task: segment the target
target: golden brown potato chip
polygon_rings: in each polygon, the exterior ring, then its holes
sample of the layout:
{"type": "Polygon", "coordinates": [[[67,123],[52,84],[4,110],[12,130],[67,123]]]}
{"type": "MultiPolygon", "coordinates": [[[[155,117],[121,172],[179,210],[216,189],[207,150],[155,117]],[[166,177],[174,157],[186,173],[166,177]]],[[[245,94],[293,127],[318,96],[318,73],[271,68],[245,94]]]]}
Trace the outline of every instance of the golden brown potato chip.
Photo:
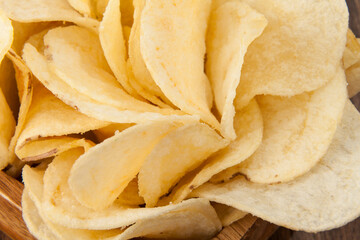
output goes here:
{"type": "Polygon", "coordinates": [[[167,133],[172,131],[183,124],[171,121],[163,122],[152,122],[136,125],[121,132],[99,144],[78,159],[72,168],[69,180],[69,185],[74,195],[79,202],[85,206],[95,209],[102,209],[110,205],[114,201],[130,182],[138,174],[146,159],[154,147],[167,133]]]}
{"type": "Polygon", "coordinates": [[[212,12],[210,17],[207,38],[207,54],[206,71],[212,86],[216,107],[221,116],[221,132],[223,136],[234,141],[236,137],[234,126],[235,108],[233,105],[236,93],[236,88],[240,81],[241,69],[244,61],[244,57],[248,47],[256,38],[260,36],[267,24],[267,21],[263,15],[254,10],[246,4],[238,1],[225,3],[212,12]]]}
{"type": "Polygon", "coordinates": [[[139,195],[138,183],[138,179],[137,177],[130,181],[129,183],[120,195],[117,197],[116,202],[120,204],[125,205],[131,206],[138,207],[145,204],[145,203],[144,199],[140,196],[139,195]]]}
{"type": "Polygon", "coordinates": [[[155,145],[151,152],[147,157],[139,173],[139,190],[140,196],[144,197],[147,207],[154,207],[161,196],[169,192],[170,188],[174,186],[185,174],[195,169],[205,161],[210,155],[227,146],[229,142],[221,137],[211,128],[207,125],[200,123],[193,123],[182,126],[169,133],[155,145]]]}
{"type": "Polygon", "coordinates": [[[356,94],[360,92],[360,58],[358,62],[347,69],[346,68],[345,74],[346,72],[346,78],[348,83],[347,90],[348,88],[348,93],[350,98],[355,96],[356,94]]]}
{"type": "Polygon", "coordinates": [[[121,22],[123,26],[127,26],[132,27],[133,23],[134,8],[133,1],[134,0],[120,0],[121,19],[121,22]]]}
{"type": "Polygon", "coordinates": [[[360,150],[360,115],[354,106],[348,101],[345,108],[344,115],[340,123],[330,148],[319,164],[306,174],[290,182],[270,185],[251,183],[241,176],[223,184],[205,184],[195,191],[192,195],[206,198],[250,213],[270,222],[296,230],[302,230],[310,232],[317,232],[339,227],[356,218],[360,215],[360,207],[359,203],[360,193],[360,164],[359,160],[360,150]]]}
{"type": "Polygon", "coordinates": [[[268,21],[268,25],[262,35],[251,44],[245,57],[240,83],[237,89],[237,94],[234,105],[239,109],[247,105],[250,99],[259,94],[265,94],[285,96],[292,96],[317,89],[333,78],[344,51],[346,40],[346,33],[348,26],[348,11],[345,1],[331,0],[321,0],[317,1],[309,0],[273,0],[269,1],[259,0],[245,0],[250,6],[264,15],[268,21]]]}
{"type": "Polygon", "coordinates": [[[347,38],[346,47],[343,54],[343,64],[345,69],[347,69],[356,63],[360,60],[360,43],[358,42],[356,37],[350,29],[348,29],[347,34],[347,38]]]}
{"type": "Polygon", "coordinates": [[[257,99],[260,106],[264,122],[264,135],[263,140],[260,146],[253,155],[238,166],[239,171],[247,176],[250,181],[261,183],[273,183],[289,181],[305,173],[318,163],[327,150],[335,133],[337,125],[341,118],[347,97],[345,77],[342,68],[339,68],[335,77],[323,87],[313,92],[301,94],[290,98],[285,97],[267,96],[259,96],[257,99]]]}
{"type": "Polygon", "coordinates": [[[81,26],[83,26],[98,32],[99,22],[94,19],[81,16],[76,10],[72,8],[68,1],[64,0],[50,0],[52,1],[44,0],[0,0],[0,7],[7,15],[11,19],[20,22],[33,22],[56,21],[61,21],[72,22],[81,26]]]}
{"type": "Polygon", "coordinates": [[[117,133],[122,131],[132,126],[134,126],[134,124],[129,124],[123,123],[125,124],[111,124],[102,128],[101,128],[94,130],[93,131],[96,137],[99,142],[103,142],[104,140],[113,136],[117,133]]]}
{"type": "Polygon", "coordinates": [[[232,207],[223,204],[215,203],[216,202],[212,203],[212,205],[214,208],[221,222],[223,227],[229,226],[229,225],[238,220],[241,219],[247,215],[249,213],[244,212],[232,207]]]}
{"type": "Polygon", "coordinates": [[[211,0],[181,1],[174,4],[170,1],[164,0],[148,0],[141,16],[140,37],[140,49],[145,63],[153,79],[171,102],[182,110],[190,114],[199,115],[203,121],[209,124],[215,128],[220,129],[219,123],[210,111],[212,103],[212,94],[210,84],[204,72],[205,39],[207,24],[211,6],[211,0]]]}
{"type": "Polygon", "coordinates": [[[261,143],[263,131],[263,122],[259,106],[256,102],[256,100],[252,100],[248,106],[237,112],[234,123],[236,134],[239,137],[233,141],[227,147],[216,153],[212,156],[201,166],[196,170],[183,178],[174,189],[169,197],[169,201],[175,203],[179,202],[186,198],[191,191],[206,182],[216,174],[224,170],[240,163],[246,159],[254,153],[261,143]]]}

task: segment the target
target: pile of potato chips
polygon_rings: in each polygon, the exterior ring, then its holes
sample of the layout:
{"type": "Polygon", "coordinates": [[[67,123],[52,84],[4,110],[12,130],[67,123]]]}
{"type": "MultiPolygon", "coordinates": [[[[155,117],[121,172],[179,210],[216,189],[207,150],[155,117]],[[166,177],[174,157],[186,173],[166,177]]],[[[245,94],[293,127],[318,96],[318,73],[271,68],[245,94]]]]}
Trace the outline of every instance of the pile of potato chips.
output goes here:
{"type": "Polygon", "coordinates": [[[360,42],[348,28],[348,11],[344,0],[62,0],[0,0],[0,89],[0,167],[13,177],[21,173],[25,186],[22,202],[24,219],[31,233],[39,239],[129,239],[137,237],[183,239],[209,239],[226,226],[249,213],[276,224],[293,229],[315,232],[342,226],[360,215],[360,115],[348,98],[360,91],[360,42]]]}

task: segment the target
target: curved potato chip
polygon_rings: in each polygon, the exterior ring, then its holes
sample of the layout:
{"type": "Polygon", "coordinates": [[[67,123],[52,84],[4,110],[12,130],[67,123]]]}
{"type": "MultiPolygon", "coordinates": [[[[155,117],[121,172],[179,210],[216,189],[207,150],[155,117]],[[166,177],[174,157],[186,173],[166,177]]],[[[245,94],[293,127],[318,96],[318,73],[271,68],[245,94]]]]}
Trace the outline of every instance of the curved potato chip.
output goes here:
{"type": "Polygon", "coordinates": [[[129,124],[123,123],[125,124],[111,124],[102,128],[97,129],[93,130],[94,133],[96,137],[99,142],[103,142],[104,140],[113,136],[118,132],[120,132],[132,126],[134,126],[134,124],[129,124]]]}
{"type": "Polygon", "coordinates": [[[188,204],[181,206],[175,210],[155,217],[137,221],[135,224],[125,230],[118,229],[108,230],[93,230],[71,229],[53,223],[47,220],[41,213],[42,209],[41,204],[43,193],[43,179],[44,171],[25,166],[23,173],[23,177],[26,186],[24,194],[29,194],[39,212],[45,223],[54,234],[61,239],[67,240],[70,239],[105,239],[109,240],[130,239],[137,237],[143,236],[155,238],[159,237],[164,238],[179,239],[207,239],[215,234],[221,227],[220,223],[214,211],[207,200],[199,199],[188,204]],[[189,226],[198,225],[198,229],[194,230],[189,226]]]}
{"type": "Polygon", "coordinates": [[[92,0],[67,0],[68,2],[71,6],[72,7],[80,13],[84,15],[86,17],[93,17],[95,16],[92,4],[92,0]]]}
{"type": "Polygon", "coordinates": [[[11,22],[1,10],[0,12],[0,25],[2,30],[0,36],[0,62],[2,61],[5,55],[8,51],[10,48],[13,41],[13,28],[11,24],[11,22]]]}
{"type": "Polygon", "coordinates": [[[182,179],[172,192],[169,198],[171,202],[176,203],[181,201],[187,197],[190,192],[209,180],[216,174],[224,170],[240,163],[252,155],[260,145],[261,143],[263,131],[263,122],[261,112],[256,100],[252,100],[248,106],[237,112],[235,119],[235,130],[238,137],[225,148],[211,156],[200,168],[182,179]]]}
{"type": "MultiPolygon", "coordinates": [[[[139,220],[152,219],[172,211],[176,211],[184,207],[189,207],[200,200],[194,199],[187,200],[179,204],[174,204],[163,207],[151,208],[130,208],[115,202],[107,208],[100,211],[95,211],[85,207],[78,202],[74,197],[67,183],[71,168],[74,162],[84,151],[80,149],[74,149],[64,153],[55,158],[46,171],[44,177],[44,201],[42,205],[43,210],[49,220],[57,224],[67,227],[74,228],[100,230],[112,229],[127,226],[139,221],[139,220]]],[[[208,202],[203,199],[201,201],[208,202]]]]}
{"type": "Polygon", "coordinates": [[[129,183],[123,191],[118,197],[116,200],[117,203],[124,205],[132,206],[136,206],[139,207],[140,205],[144,205],[145,203],[144,199],[140,196],[139,195],[138,183],[138,179],[137,177],[130,181],[129,183]]]}
{"type": "Polygon", "coordinates": [[[219,123],[210,111],[212,103],[212,94],[210,84],[204,72],[205,39],[207,23],[211,6],[211,0],[183,1],[174,4],[170,1],[164,0],[148,0],[141,16],[140,43],[140,49],[145,63],[155,82],[171,102],[182,110],[190,114],[199,115],[204,122],[208,123],[216,129],[220,129],[219,123]]]}
{"type": "Polygon", "coordinates": [[[146,103],[138,104],[141,101],[134,102],[134,98],[128,101],[122,101],[122,108],[117,108],[113,106],[100,103],[85,95],[80,93],[65,83],[56,75],[50,70],[45,57],[38,52],[31,44],[25,44],[23,58],[24,56],[25,61],[34,74],[41,83],[64,102],[78,110],[78,111],[96,119],[118,123],[131,123],[138,122],[138,123],[171,118],[175,120],[186,118],[198,119],[196,117],[185,115],[183,112],[169,109],[159,109],[155,107],[150,109],[151,105],[146,103]]]}
{"type": "Polygon", "coordinates": [[[223,227],[229,226],[230,225],[234,222],[239,220],[246,216],[249,213],[244,212],[232,207],[214,202],[212,205],[214,208],[221,222],[223,227]]]}
{"type": "Polygon", "coordinates": [[[335,74],[345,48],[346,38],[346,33],[348,26],[348,11],[345,1],[331,0],[321,0],[317,1],[309,0],[273,0],[269,1],[259,0],[245,0],[250,6],[264,15],[268,21],[268,25],[262,35],[253,42],[247,52],[242,70],[240,83],[237,89],[237,94],[234,105],[239,109],[245,106],[255,95],[264,94],[286,96],[292,96],[317,89],[332,79],[335,74]]]}
{"type": "Polygon", "coordinates": [[[4,169],[11,160],[11,156],[8,149],[10,142],[11,138],[13,135],[15,127],[16,124],[13,116],[11,111],[1,90],[0,88],[0,112],[1,116],[0,121],[0,130],[1,128],[0,135],[0,169],[4,169]]]}
{"type": "Polygon", "coordinates": [[[139,180],[139,190],[140,196],[144,197],[147,207],[151,207],[155,206],[161,196],[165,194],[180,180],[182,176],[196,168],[204,162],[210,155],[227,146],[229,142],[221,137],[211,128],[208,125],[200,123],[195,123],[182,126],[169,133],[155,145],[151,152],[146,158],[146,160],[142,166],[138,176],[139,180]]]}
{"type": "Polygon", "coordinates": [[[156,144],[169,132],[183,124],[171,121],[163,122],[152,122],[145,124],[136,125],[125,130],[97,145],[78,159],[75,163],[71,171],[69,179],[69,186],[77,200],[83,205],[93,209],[102,209],[110,205],[114,201],[130,182],[139,172],[141,167],[144,163],[146,158],[150,153],[156,144]]]}
{"type": "Polygon", "coordinates": [[[129,40],[129,60],[134,77],[132,84],[139,85],[139,88],[142,88],[145,93],[148,92],[153,95],[155,99],[148,99],[147,95],[144,97],[155,104],[161,104],[161,100],[156,97],[158,97],[167,103],[169,102],[159,87],[154,81],[146,66],[141,54],[140,45],[140,26],[141,14],[145,5],[146,1],[142,0],[134,0],[134,23],[131,29],[129,40]]]}
{"type": "Polygon", "coordinates": [[[260,36],[267,24],[265,17],[254,10],[246,4],[238,1],[234,2],[228,2],[222,5],[210,14],[209,26],[207,36],[207,60],[205,69],[213,89],[215,103],[218,111],[221,116],[221,132],[223,136],[234,141],[236,137],[234,126],[235,108],[233,105],[236,93],[236,88],[240,81],[241,69],[244,61],[244,57],[248,47],[256,38],[260,36]]]}
{"type": "Polygon", "coordinates": [[[121,22],[123,26],[127,26],[132,27],[133,23],[134,9],[134,5],[133,0],[121,0],[120,6],[121,14],[121,22]]]}
{"type": "Polygon", "coordinates": [[[345,77],[342,68],[339,68],[335,77],[323,87],[310,93],[306,93],[289,98],[285,97],[267,96],[260,96],[257,98],[261,109],[264,121],[264,135],[263,140],[260,146],[253,155],[238,166],[239,171],[247,176],[250,181],[261,183],[272,183],[289,181],[309,171],[321,158],[326,152],[335,133],[337,125],[341,118],[347,97],[345,77]]]}
{"type": "Polygon", "coordinates": [[[77,11],[72,8],[66,0],[50,0],[52,1],[44,0],[0,0],[0,7],[7,15],[11,19],[20,22],[32,22],[55,21],[61,21],[72,22],[81,26],[91,29],[96,32],[98,31],[99,23],[98,21],[94,19],[81,16],[77,11]]]}
{"type": "Polygon", "coordinates": [[[35,205],[35,204],[31,199],[26,189],[25,189],[22,195],[22,199],[21,203],[22,207],[22,215],[28,229],[33,236],[40,240],[58,240],[58,239],[51,231],[40,216],[38,210],[35,205]]]}
{"type": "Polygon", "coordinates": [[[347,34],[347,38],[346,47],[343,54],[343,63],[345,70],[347,69],[356,63],[360,60],[360,44],[357,39],[353,32],[349,29],[348,28],[347,34]]]}
{"type": "Polygon", "coordinates": [[[55,156],[70,149],[74,148],[83,147],[85,151],[96,145],[89,140],[70,137],[63,136],[59,137],[41,138],[36,140],[32,140],[26,143],[22,146],[16,149],[16,155],[23,161],[35,161],[55,156]]]}
{"type": "Polygon", "coordinates": [[[193,192],[193,196],[203,197],[250,213],[263,219],[291,229],[312,232],[322,231],[342,226],[356,218],[360,215],[360,207],[359,203],[360,193],[360,164],[359,160],[360,152],[360,115],[349,100],[346,105],[343,118],[339,125],[332,143],[328,151],[319,164],[306,174],[290,182],[270,185],[251,183],[242,176],[223,184],[205,184],[193,192]]]}
{"type": "Polygon", "coordinates": [[[358,62],[347,69],[346,68],[345,74],[346,72],[346,78],[348,83],[347,90],[348,88],[348,93],[350,98],[355,96],[356,94],[360,92],[360,58],[358,62]]]}
{"type": "Polygon", "coordinates": [[[27,115],[26,122],[17,142],[16,150],[17,150],[30,141],[42,138],[56,136],[62,136],[72,134],[84,133],[91,130],[100,128],[108,125],[109,123],[90,118],[68,106],[51,94],[46,88],[39,84],[35,88],[31,105],[27,115]]]}
{"type": "MultiPolygon", "coordinates": [[[[100,25],[99,36],[102,49],[103,49],[104,55],[112,71],[124,89],[131,95],[136,97],[138,95],[131,86],[127,74],[126,54],[125,44],[121,22],[120,4],[120,0],[110,0],[108,4],[101,23],[100,25]]],[[[94,42],[96,41],[94,38],[94,42]]]]}

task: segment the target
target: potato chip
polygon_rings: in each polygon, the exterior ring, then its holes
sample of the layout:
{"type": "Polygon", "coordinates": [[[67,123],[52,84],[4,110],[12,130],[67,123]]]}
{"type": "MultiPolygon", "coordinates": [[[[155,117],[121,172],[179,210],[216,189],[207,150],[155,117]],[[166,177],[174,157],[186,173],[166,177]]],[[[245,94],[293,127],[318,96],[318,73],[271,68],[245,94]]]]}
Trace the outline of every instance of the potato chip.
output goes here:
{"type": "Polygon", "coordinates": [[[139,172],[146,158],[157,143],[169,132],[182,125],[181,123],[169,121],[165,122],[153,122],[145,124],[136,125],[121,132],[99,144],[78,159],[72,168],[69,180],[69,185],[74,195],[79,202],[85,206],[95,209],[102,209],[110,205],[114,201],[130,182],[139,172]]]}
{"type": "Polygon", "coordinates": [[[13,135],[15,127],[15,121],[11,111],[1,90],[0,88],[0,112],[1,116],[0,121],[0,130],[1,128],[0,135],[0,169],[1,169],[5,168],[11,159],[9,158],[11,157],[9,152],[8,149],[10,142],[10,140],[13,135]]]}
{"type": "Polygon", "coordinates": [[[0,62],[2,61],[5,55],[10,48],[13,41],[13,29],[11,23],[11,22],[1,10],[0,13],[0,25],[2,29],[2,31],[0,35],[0,44],[1,42],[0,49],[0,62]]]}
{"type": "Polygon", "coordinates": [[[131,29],[129,41],[129,61],[131,65],[131,69],[134,75],[134,79],[132,80],[132,84],[142,89],[144,93],[148,92],[150,96],[154,95],[154,99],[142,94],[142,96],[155,104],[161,106],[161,101],[157,97],[168,103],[169,101],[159,87],[154,81],[146,66],[141,53],[140,48],[140,26],[141,14],[146,2],[143,0],[134,0],[134,23],[131,29]]]}
{"type": "Polygon", "coordinates": [[[88,117],[80,113],[62,102],[53,95],[45,88],[39,84],[39,85],[35,87],[33,99],[27,116],[25,125],[17,142],[16,151],[24,146],[28,142],[42,138],[56,136],[62,136],[72,134],[84,133],[91,130],[100,128],[108,125],[108,123],[96,120],[88,117]]]}
{"type": "Polygon", "coordinates": [[[167,119],[171,118],[175,120],[184,118],[190,119],[188,118],[196,119],[196,116],[184,116],[184,113],[180,111],[164,109],[159,109],[148,104],[137,101],[129,96],[128,96],[117,103],[123,106],[119,108],[106,104],[100,103],[85,95],[80,93],[67,84],[50,70],[45,57],[38,52],[31,44],[26,44],[24,48],[24,54],[23,56],[27,64],[37,78],[54,94],[67,104],[73,107],[82,113],[100,120],[121,123],[145,122],[155,120],[167,119]]]}
{"type": "MultiPolygon", "coordinates": [[[[176,211],[184,207],[190,207],[196,203],[199,199],[191,199],[178,204],[169,205],[164,207],[150,208],[130,208],[115,202],[107,208],[100,211],[94,211],[79,204],[72,194],[67,182],[73,162],[84,152],[80,149],[74,149],[57,156],[49,166],[44,176],[44,201],[42,205],[44,213],[49,220],[57,224],[67,227],[74,228],[99,230],[112,229],[127,226],[139,221],[140,220],[151,219],[165,214],[171,211],[176,211]]],[[[207,202],[207,200],[201,199],[202,202],[207,202]]]]}
{"type": "Polygon", "coordinates": [[[83,147],[86,151],[95,145],[95,144],[90,141],[83,138],[79,138],[67,137],[64,136],[60,137],[41,138],[36,140],[32,140],[28,142],[22,146],[16,149],[16,153],[17,157],[24,161],[35,161],[55,156],[70,149],[81,147],[83,147]]]}
{"type": "Polygon", "coordinates": [[[252,156],[238,166],[239,172],[246,175],[250,181],[261,183],[273,183],[289,181],[309,171],[320,159],[326,152],[330,144],[336,130],[337,123],[341,120],[345,102],[347,98],[346,85],[343,70],[340,68],[335,78],[323,87],[310,93],[306,93],[289,98],[285,97],[267,96],[260,96],[257,98],[263,115],[264,123],[264,137],[260,146],[252,156]]]}
{"type": "Polygon", "coordinates": [[[20,22],[32,22],[55,21],[61,21],[72,22],[81,26],[83,26],[98,32],[99,23],[97,20],[90,18],[81,16],[76,10],[74,10],[66,0],[50,0],[52,1],[44,0],[0,0],[0,9],[2,9],[10,19],[20,22]]]}
{"type": "Polygon", "coordinates": [[[236,137],[234,126],[235,109],[233,103],[236,93],[236,88],[240,81],[241,69],[244,61],[244,57],[248,47],[256,38],[260,36],[267,24],[265,17],[254,10],[246,4],[241,2],[236,1],[234,2],[228,2],[222,5],[214,11],[211,14],[207,36],[207,53],[206,72],[212,86],[214,94],[214,98],[217,109],[221,116],[221,132],[223,136],[233,141],[236,137]]]}
{"type": "Polygon", "coordinates": [[[248,106],[237,112],[235,119],[235,127],[237,139],[231,142],[229,146],[211,156],[205,163],[192,173],[182,179],[172,192],[168,201],[175,203],[179,202],[186,198],[190,192],[209,180],[211,177],[225,169],[229,168],[240,163],[252,155],[260,145],[261,143],[263,131],[263,122],[259,106],[256,102],[256,100],[252,100],[248,106]]]}
{"type": "Polygon", "coordinates": [[[181,1],[174,4],[170,1],[160,0],[157,1],[152,0],[147,1],[141,17],[140,40],[140,49],[145,63],[153,79],[171,102],[182,110],[190,114],[199,115],[204,122],[208,123],[215,128],[219,129],[219,124],[215,117],[211,114],[210,110],[212,103],[212,94],[210,84],[204,72],[205,39],[207,24],[211,6],[211,0],[193,1],[181,1]]]}
{"type": "Polygon", "coordinates": [[[40,240],[44,239],[51,240],[57,240],[56,236],[55,236],[44,222],[42,218],[40,216],[36,207],[34,203],[29,196],[28,192],[25,189],[22,196],[22,202],[21,200],[22,210],[22,215],[28,229],[33,236],[40,240]]]}
{"type": "Polygon", "coordinates": [[[92,4],[92,0],[67,0],[68,2],[71,6],[72,7],[80,13],[86,17],[94,17],[95,15],[94,10],[92,4]]]}
{"type": "Polygon", "coordinates": [[[108,1],[110,0],[96,0],[96,6],[95,4],[96,11],[96,15],[98,19],[101,19],[102,18],[108,4],[108,1]]]}
{"type": "Polygon", "coordinates": [[[348,11],[345,1],[331,0],[322,0],[318,1],[308,0],[273,0],[269,1],[259,0],[248,0],[243,1],[265,16],[268,21],[268,25],[262,35],[253,42],[247,52],[242,70],[241,78],[234,105],[239,109],[247,105],[250,99],[259,94],[265,94],[285,96],[292,96],[317,89],[333,78],[344,51],[346,40],[346,33],[348,26],[348,11]]]}
{"type": "Polygon", "coordinates": [[[234,222],[239,220],[246,216],[249,213],[244,212],[232,207],[222,204],[216,203],[212,203],[212,205],[214,208],[221,222],[223,227],[227,227],[228,226],[234,222]]]}
{"type": "MultiPolygon", "coordinates": [[[[137,94],[130,84],[127,74],[126,60],[127,52],[126,54],[125,44],[121,22],[120,4],[120,0],[110,0],[104,14],[103,19],[100,25],[99,35],[101,46],[104,52],[105,57],[112,71],[122,86],[129,94],[133,96],[137,96],[137,94]]],[[[94,38],[94,44],[96,41],[94,38]]]]}
{"type": "Polygon", "coordinates": [[[170,188],[174,186],[181,178],[185,174],[193,170],[203,163],[210,155],[227,146],[229,142],[221,137],[212,129],[207,125],[198,123],[184,125],[169,133],[156,144],[154,148],[146,159],[139,173],[139,190],[140,196],[144,197],[147,207],[154,207],[161,196],[169,192],[170,188]]]}
{"type": "Polygon", "coordinates": [[[218,231],[221,227],[219,220],[214,210],[207,200],[201,199],[189,202],[178,207],[174,211],[170,211],[162,215],[156,216],[152,218],[142,219],[138,221],[133,225],[125,230],[118,229],[108,230],[92,230],[70,229],[51,222],[42,214],[41,200],[43,195],[43,179],[44,171],[39,169],[33,168],[26,166],[23,172],[23,176],[25,184],[25,194],[28,194],[35,204],[41,217],[52,232],[61,239],[68,239],[72,238],[81,239],[109,239],[110,236],[112,240],[119,239],[128,239],[136,237],[145,236],[154,238],[189,239],[207,239],[218,231]],[[197,224],[199,227],[195,230],[190,227],[197,224]]]}
{"type": "Polygon", "coordinates": [[[288,183],[268,185],[252,183],[241,176],[223,184],[205,184],[195,191],[192,195],[203,197],[219,203],[225,204],[250,213],[270,222],[296,230],[302,230],[310,232],[317,232],[339,227],[356,218],[360,215],[359,199],[360,195],[359,181],[360,166],[359,162],[360,148],[360,115],[349,100],[346,105],[343,118],[339,125],[332,143],[328,151],[319,164],[306,174],[288,183]]]}

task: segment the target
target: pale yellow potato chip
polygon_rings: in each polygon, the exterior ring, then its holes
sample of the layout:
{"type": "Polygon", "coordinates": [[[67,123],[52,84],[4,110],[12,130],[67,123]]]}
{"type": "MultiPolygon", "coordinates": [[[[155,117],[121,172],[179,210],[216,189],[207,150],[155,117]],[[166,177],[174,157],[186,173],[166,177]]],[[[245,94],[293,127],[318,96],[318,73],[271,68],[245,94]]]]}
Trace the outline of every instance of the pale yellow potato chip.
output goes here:
{"type": "MultiPolygon", "coordinates": [[[[126,59],[127,55],[126,51],[125,44],[121,22],[120,4],[120,0],[110,0],[108,4],[101,23],[99,31],[99,35],[101,46],[104,52],[105,57],[110,67],[116,78],[125,90],[131,95],[136,96],[138,95],[129,83],[129,79],[127,75],[127,70],[126,59]]],[[[96,41],[94,38],[94,44],[96,41]]]]}
{"type": "Polygon", "coordinates": [[[263,132],[263,122],[261,112],[256,100],[252,100],[248,106],[237,112],[234,123],[235,123],[235,130],[238,137],[225,148],[211,156],[205,163],[192,173],[184,177],[174,189],[169,197],[169,201],[175,203],[179,202],[186,198],[190,192],[209,180],[216,174],[224,170],[240,163],[252,155],[261,144],[263,132]]]}
{"type": "Polygon", "coordinates": [[[145,93],[148,92],[150,96],[154,95],[154,99],[150,99],[146,95],[142,94],[142,96],[155,104],[161,104],[161,101],[157,97],[168,103],[169,102],[159,87],[154,81],[146,66],[141,53],[140,48],[140,26],[141,14],[145,6],[146,0],[134,0],[134,21],[133,25],[131,29],[129,40],[129,61],[131,65],[131,69],[135,77],[132,80],[132,84],[142,89],[145,93]]]}
{"type": "Polygon", "coordinates": [[[174,186],[185,174],[193,170],[203,163],[210,155],[227,146],[229,142],[221,137],[211,128],[208,125],[200,123],[193,123],[184,125],[169,133],[155,145],[155,147],[147,157],[139,173],[139,190],[140,196],[144,197],[147,207],[151,207],[155,206],[161,196],[169,192],[170,188],[174,186]]]}
{"type": "Polygon", "coordinates": [[[212,94],[210,84],[204,72],[205,39],[207,24],[211,6],[211,0],[184,1],[180,1],[174,4],[170,1],[162,0],[149,0],[146,4],[141,16],[140,37],[140,50],[146,65],[153,79],[171,102],[182,110],[190,114],[199,115],[203,121],[209,124],[216,129],[220,129],[219,123],[210,111],[212,104],[212,94]]]}
{"type": "Polygon", "coordinates": [[[0,123],[0,130],[1,128],[0,135],[0,169],[4,169],[11,160],[11,155],[8,149],[10,142],[12,136],[13,136],[16,124],[13,116],[11,111],[1,90],[0,88],[0,110],[1,114],[0,123]]]}
{"type": "Polygon", "coordinates": [[[85,206],[98,210],[106,207],[113,203],[114,201],[130,182],[139,172],[144,163],[146,158],[159,141],[169,132],[183,124],[170,121],[165,122],[152,122],[136,125],[125,130],[97,145],[77,160],[72,169],[69,179],[69,185],[74,195],[79,202],[85,206]]]}
{"type": "Polygon", "coordinates": [[[68,1],[64,0],[50,0],[52,1],[44,0],[0,0],[0,9],[2,9],[10,19],[20,22],[30,22],[59,21],[72,22],[81,26],[91,29],[96,32],[98,31],[99,23],[97,20],[90,18],[81,16],[76,10],[72,8],[68,1]]]}
{"type": "Polygon", "coordinates": [[[160,109],[148,104],[138,101],[128,96],[117,103],[122,105],[118,108],[113,106],[98,102],[88,96],[80,93],[65,82],[52,72],[47,63],[46,58],[37,51],[35,47],[30,44],[25,44],[23,58],[33,73],[41,83],[64,102],[81,112],[89,116],[100,120],[118,123],[138,123],[157,120],[167,120],[171,118],[175,120],[186,118],[198,119],[196,116],[186,116],[183,112],[169,109],[160,109]]]}
{"type": "Polygon", "coordinates": [[[241,176],[223,184],[205,184],[193,192],[193,196],[203,197],[247,212],[278,225],[284,226],[291,229],[312,232],[322,231],[342,226],[356,218],[360,215],[360,207],[359,203],[360,193],[360,164],[359,160],[360,152],[360,115],[349,100],[346,105],[343,118],[339,125],[332,143],[327,153],[318,164],[308,173],[288,183],[270,185],[251,183],[241,176]]]}
{"type": "Polygon", "coordinates": [[[0,46],[0,62],[2,61],[5,55],[10,48],[12,44],[13,40],[13,29],[11,23],[11,22],[4,13],[5,12],[0,11],[0,25],[2,30],[0,36],[0,41],[1,45],[0,46]]]}
{"type": "Polygon", "coordinates": [[[16,152],[28,142],[42,138],[57,136],[62,136],[72,134],[84,133],[91,130],[101,128],[108,125],[109,123],[90,118],[68,106],[49,92],[46,88],[38,84],[35,88],[31,105],[27,115],[25,124],[17,142],[16,152]]]}
{"type": "MultiPolygon", "coordinates": [[[[128,226],[140,220],[151,219],[165,214],[171,211],[176,211],[182,208],[189,207],[199,201],[198,199],[191,199],[178,204],[174,204],[163,207],[151,208],[130,208],[115,202],[107,208],[99,211],[95,211],[85,207],[78,202],[74,197],[67,183],[71,168],[74,162],[84,151],[80,149],[74,149],[60,155],[54,159],[47,169],[44,176],[44,199],[42,206],[45,217],[54,223],[67,227],[84,229],[101,230],[111,229],[128,226]]],[[[200,199],[200,201],[208,203],[208,200],[200,199]]]]}
{"type": "Polygon", "coordinates": [[[335,77],[323,87],[313,92],[301,94],[293,97],[259,96],[257,99],[260,106],[264,122],[264,135],[263,140],[260,146],[252,156],[238,166],[241,173],[246,175],[250,181],[261,183],[273,183],[289,181],[309,171],[320,159],[326,152],[335,133],[337,125],[341,118],[347,97],[345,77],[342,68],[339,68],[335,77]]]}
{"type": "Polygon", "coordinates": [[[133,70],[130,59],[127,62],[127,71],[129,79],[129,81],[131,85],[141,96],[142,97],[151,103],[158,106],[162,108],[171,108],[171,107],[162,101],[155,95],[149,91],[143,88],[143,87],[137,79],[135,78],[133,70]]]}
{"type": "Polygon", "coordinates": [[[207,239],[215,234],[221,227],[219,220],[214,210],[207,200],[201,199],[183,205],[174,210],[158,216],[137,221],[137,222],[125,230],[118,229],[108,230],[94,230],[70,229],[51,222],[46,218],[42,212],[42,208],[41,204],[43,193],[43,180],[44,170],[31,168],[26,166],[23,172],[23,176],[25,184],[25,191],[30,197],[35,204],[34,208],[38,208],[38,212],[49,229],[60,239],[68,240],[69,239],[105,239],[109,240],[126,239],[130,239],[143,236],[154,238],[189,239],[207,239]],[[191,226],[195,225],[199,226],[195,231],[191,226]]]}
{"type": "Polygon", "coordinates": [[[92,3],[92,0],[67,0],[68,2],[71,6],[72,7],[80,13],[86,17],[94,17],[95,15],[92,3]]]}
{"type": "Polygon", "coordinates": [[[254,41],[249,48],[245,57],[241,78],[234,105],[239,109],[247,105],[250,99],[259,94],[265,94],[285,96],[292,96],[317,89],[332,79],[335,74],[345,48],[346,38],[346,33],[348,26],[348,11],[345,1],[331,0],[321,0],[317,1],[309,0],[273,0],[269,1],[259,0],[246,0],[243,1],[265,16],[268,21],[268,25],[261,36],[254,41]]]}
{"type": "Polygon", "coordinates": [[[22,206],[22,215],[28,229],[33,236],[40,240],[58,240],[58,239],[52,232],[48,227],[40,216],[38,210],[35,205],[34,203],[29,196],[29,195],[26,189],[23,192],[21,204],[22,206]]]}
{"type": "Polygon", "coordinates": [[[237,209],[223,204],[213,202],[212,205],[214,208],[221,222],[223,227],[226,227],[239,220],[246,216],[248,213],[241,211],[237,209]]]}
{"type": "Polygon", "coordinates": [[[35,161],[40,160],[58,155],[64,152],[74,148],[83,147],[85,151],[86,151],[95,145],[94,143],[89,140],[82,138],[76,138],[63,136],[61,137],[56,137],[42,138],[34,140],[27,142],[22,146],[16,149],[16,154],[18,158],[25,162],[30,161],[35,161]]]}
{"type": "Polygon", "coordinates": [[[238,1],[234,1],[225,3],[212,12],[210,16],[209,25],[207,36],[207,60],[205,69],[213,90],[216,107],[221,116],[221,132],[223,136],[234,141],[236,137],[234,126],[235,108],[233,105],[236,93],[236,89],[240,81],[241,69],[244,61],[244,57],[248,47],[256,38],[260,36],[267,24],[267,21],[264,16],[253,9],[246,4],[238,1]]]}

